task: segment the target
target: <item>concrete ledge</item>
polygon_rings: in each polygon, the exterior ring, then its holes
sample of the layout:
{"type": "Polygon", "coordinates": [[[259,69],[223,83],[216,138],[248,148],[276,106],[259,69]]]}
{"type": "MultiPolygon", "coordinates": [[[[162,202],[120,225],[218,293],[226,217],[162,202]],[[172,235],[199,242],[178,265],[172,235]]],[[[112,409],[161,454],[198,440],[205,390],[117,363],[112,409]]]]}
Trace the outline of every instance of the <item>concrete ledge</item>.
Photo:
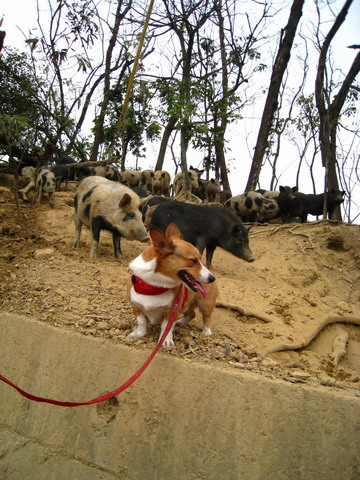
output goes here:
{"type": "MultiPolygon", "coordinates": [[[[360,480],[360,399],[325,388],[321,390],[269,380],[241,371],[228,371],[158,354],[149,368],[136,383],[114,400],[91,406],[68,408],[30,402],[4,383],[0,383],[0,479],[64,479],[181,480],[272,480],[283,479],[360,480]]],[[[33,394],[69,401],[87,400],[118,387],[141,365],[150,353],[56,329],[21,316],[0,313],[0,373],[33,394]]]]}

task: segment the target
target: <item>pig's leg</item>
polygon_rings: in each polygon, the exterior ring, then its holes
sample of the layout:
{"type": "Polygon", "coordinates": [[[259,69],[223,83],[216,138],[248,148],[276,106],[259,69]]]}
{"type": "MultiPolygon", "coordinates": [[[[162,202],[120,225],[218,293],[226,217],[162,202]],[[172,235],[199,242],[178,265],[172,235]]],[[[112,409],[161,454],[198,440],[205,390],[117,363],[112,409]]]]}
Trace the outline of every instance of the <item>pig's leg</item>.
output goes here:
{"type": "Polygon", "coordinates": [[[20,195],[21,195],[23,200],[26,201],[28,201],[28,199],[26,195],[31,189],[35,187],[35,180],[31,180],[28,184],[24,189],[19,190],[20,195]]]}
{"type": "Polygon", "coordinates": [[[82,223],[79,218],[77,214],[74,215],[75,231],[75,235],[73,244],[73,248],[75,248],[79,247],[80,243],[80,239],[82,227],[82,223]]]}
{"type": "Polygon", "coordinates": [[[40,184],[38,194],[38,198],[37,200],[39,204],[41,203],[42,199],[43,190],[42,188],[42,184],[40,184]]]}
{"type": "Polygon", "coordinates": [[[123,256],[121,250],[121,234],[118,232],[113,231],[113,239],[114,253],[116,258],[120,260],[121,258],[122,260],[123,256]]]}
{"type": "Polygon", "coordinates": [[[210,269],[212,268],[212,260],[214,252],[216,248],[216,246],[208,245],[206,248],[206,267],[210,269]]]}
{"type": "Polygon", "coordinates": [[[92,258],[96,258],[98,250],[100,238],[100,233],[101,229],[96,221],[92,221],[91,224],[92,244],[91,243],[90,256],[92,258]]]}

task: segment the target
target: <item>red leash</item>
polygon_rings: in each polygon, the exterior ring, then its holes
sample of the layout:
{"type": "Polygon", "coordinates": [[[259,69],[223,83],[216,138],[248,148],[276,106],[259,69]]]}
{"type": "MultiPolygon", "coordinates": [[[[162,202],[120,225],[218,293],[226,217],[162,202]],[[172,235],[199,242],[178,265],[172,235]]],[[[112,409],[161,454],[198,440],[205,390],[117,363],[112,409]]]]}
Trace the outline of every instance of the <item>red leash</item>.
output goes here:
{"type": "Polygon", "coordinates": [[[40,397],[31,394],[25,391],[0,374],[0,380],[6,383],[18,391],[20,394],[29,399],[38,402],[43,402],[59,406],[68,407],[73,407],[94,404],[107,400],[121,393],[136,381],[145,370],[161,347],[167,335],[170,331],[176,318],[178,312],[182,301],[183,291],[183,286],[181,284],[171,308],[167,325],[161,338],[156,346],[148,358],[135,374],[130,377],[125,383],[116,389],[103,395],[84,402],[69,402],[40,397]]]}

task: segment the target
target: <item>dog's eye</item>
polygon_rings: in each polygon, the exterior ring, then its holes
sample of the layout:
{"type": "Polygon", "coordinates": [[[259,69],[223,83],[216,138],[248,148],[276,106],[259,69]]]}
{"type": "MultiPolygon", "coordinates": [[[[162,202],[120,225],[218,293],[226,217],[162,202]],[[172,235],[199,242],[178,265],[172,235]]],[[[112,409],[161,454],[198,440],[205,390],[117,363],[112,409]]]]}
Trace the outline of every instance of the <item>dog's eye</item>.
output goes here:
{"type": "Polygon", "coordinates": [[[192,258],[194,259],[190,259],[191,263],[194,265],[196,265],[198,263],[198,259],[196,258],[192,258]]]}

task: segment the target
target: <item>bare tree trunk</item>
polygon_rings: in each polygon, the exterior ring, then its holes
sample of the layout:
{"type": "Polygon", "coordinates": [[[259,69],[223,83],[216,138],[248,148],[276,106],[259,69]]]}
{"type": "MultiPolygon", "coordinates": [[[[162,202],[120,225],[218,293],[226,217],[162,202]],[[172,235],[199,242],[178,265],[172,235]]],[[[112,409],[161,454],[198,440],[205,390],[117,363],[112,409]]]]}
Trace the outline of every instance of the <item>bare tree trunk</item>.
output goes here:
{"type": "Polygon", "coordinates": [[[155,168],[155,171],[162,170],[165,157],[165,155],[167,147],[171,134],[173,131],[177,122],[177,118],[171,117],[173,118],[170,118],[164,130],[161,142],[158,156],[155,168]]]}
{"type": "Polygon", "coordinates": [[[222,2],[219,0],[216,10],[219,27],[219,34],[221,58],[222,80],[222,100],[220,104],[220,125],[215,125],[215,143],[216,161],[219,167],[221,176],[221,182],[224,190],[231,191],[227,173],[226,163],[224,149],[225,134],[228,122],[228,71],[225,44],[224,22],[222,12],[222,2]]]}
{"type": "Polygon", "coordinates": [[[188,129],[183,126],[180,131],[180,147],[181,169],[182,173],[183,193],[185,194],[185,198],[190,199],[191,187],[191,183],[187,167],[187,159],[188,141],[187,137],[188,129]]]}
{"type": "Polygon", "coordinates": [[[181,124],[180,131],[181,169],[183,173],[183,189],[186,199],[190,196],[191,184],[187,168],[187,151],[191,134],[191,113],[192,108],[191,91],[191,87],[193,64],[192,66],[194,43],[198,33],[214,12],[216,7],[216,0],[200,0],[197,2],[182,2],[162,0],[170,23],[170,27],[175,33],[178,38],[181,48],[181,55],[182,77],[180,85],[179,97],[179,101],[181,105],[181,115],[180,119],[181,124]],[[197,14],[192,18],[194,11],[197,14]],[[172,12],[176,12],[175,16],[172,12]]]}
{"type": "MultiPolygon", "coordinates": [[[[328,51],[331,43],[335,35],[345,20],[346,17],[353,0],[347,0],[326,37],[321,47],[315,84],[315,96],[320,122],[319,136],[321,153],[323,166],[325,167],[325,190],[339,189],[339,184],[336,169],[337,164],[336,155],[336,137],[340,114],[345,101],[352,84],[360,70],[360,53],[357,54],[343,83],[339,91],[332,102],[327,107],[326,102],[329,93],[325,91],[324,84],[324,80],[326,68],[326,60],[328,51]]],[[[333,213],[332,218],[338,220],[342,221],[340,206],[338,206],[333,213]]],[[[327,215],[327,204],[325,195],[324,208],[324,219],[327,215]]]]}
{"type": "Polygon", "coordinates": [[[215,148],[217,161],[218,167],[219,165],[220,173],[221,183],[224,190],[227,190],[231,192],[231,190],[227,172],[227,169],[225,155],[223,146],[223,142],[220,142],[220,138],[218,138],[218,139],[215,143],[215,148]]]}
{"type": "Polygon", "coordinates": [[[298,25],[302,15],[302,10],[305,0],[294,0],[292,6],[287,24],[285,28],[281,33],[281,38],[277,56],[273,67],[271,79],[258,136],[251,168],[246,188],[246,191],[255,190],[258,182],[269,135],[273,120],[274,114],[278,107],[278,96],[284,74],[290,58],[292,46],[298,25]]]}
{"type": "Polygon", "coordinates": [[[97,120],[93,144],[90,157],[90,162],[95,162],[98,156],[99,146],[102,141],[104,120],[105,120],[105,115],[110,99],[110,84],[111,64],[112,56],[116,43],[121,21],[127,12],[131,7],[131,2],[121,14],[121,9],[123,5],[122,0],[118,0],[117,11],[116,9],[114,25],[112,31],[112,35],[110,39],[106,55],[104,79],[104,88],[103,99],[101,104],[100,113],[97,120]]]}

